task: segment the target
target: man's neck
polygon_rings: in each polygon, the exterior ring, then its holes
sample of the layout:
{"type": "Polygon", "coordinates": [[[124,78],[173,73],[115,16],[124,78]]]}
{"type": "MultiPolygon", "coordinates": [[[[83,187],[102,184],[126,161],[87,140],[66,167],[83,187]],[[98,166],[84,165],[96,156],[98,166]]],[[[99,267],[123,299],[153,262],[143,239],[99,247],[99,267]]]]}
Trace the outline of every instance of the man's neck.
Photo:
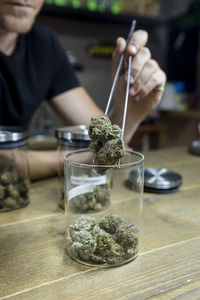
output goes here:
{"type": "Polygon", "coordinates": [[[9,56],[14,52],[19,34],[18,33],[8,32],[1,30],[0,31],[0,51],[6,55],[9,56]]]}

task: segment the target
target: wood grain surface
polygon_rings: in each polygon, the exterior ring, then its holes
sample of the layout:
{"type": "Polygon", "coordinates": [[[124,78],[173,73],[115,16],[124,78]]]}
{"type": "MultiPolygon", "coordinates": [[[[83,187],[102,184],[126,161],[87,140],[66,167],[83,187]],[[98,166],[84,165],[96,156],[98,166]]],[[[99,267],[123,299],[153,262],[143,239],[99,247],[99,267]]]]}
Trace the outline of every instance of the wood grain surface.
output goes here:
{"type": "MultiPolygon", "coordinates": [[[[200,300],[200,175],[200,157],[191,155],[185,148],[164,150],[152,151],[145,154],[145,167],[166,167],[181,174],[183,178],[183,184],[179,192],[164,195],[144,193],[144,202],[141,251],[137,259],[123,266],[114,268],[102,268],[88,267],[78,263],[69,258],[65,251],[65,242],[64,235],[65,217],[63,211],[58,208],[57,178],[37,182],[31,185],[31,203],[27,207],[12,212],[0,214],[0,299],[40,299],[94,300],[111,299],[153,299],[200,300]]],[[[128,209],[128,199],[126,204],[122,201],[117,202],[116,210],[127,209],[127,214],[131,213],[128,209]]]]}

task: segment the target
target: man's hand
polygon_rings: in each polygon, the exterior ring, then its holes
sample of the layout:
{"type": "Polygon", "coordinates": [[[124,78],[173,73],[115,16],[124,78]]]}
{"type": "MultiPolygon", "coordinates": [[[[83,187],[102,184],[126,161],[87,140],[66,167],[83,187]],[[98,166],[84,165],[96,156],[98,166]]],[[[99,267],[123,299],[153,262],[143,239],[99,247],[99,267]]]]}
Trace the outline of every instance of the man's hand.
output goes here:
{"type": "Polygon", "coordinates": [[[121,56],[125,50],[125,57],[116,88],[114,97],[115,99],[115,106],[111,114],[112,121],[119,124],[122,120],[126,87],[127,79],[127,63],[129,54],[133,56],[132,62],[130,86],[128,107],[125,131],[125,140],[128,142],[139,124],[159,103],[163,93],[166,80],[166,75],[160,68],[157,62],[151,58],[150,50],[145,46],[148,39],[148,35],[146,31],[138,30],[133,35],[127,47],[126,42],[123,38],[118,38],[116,42],[116,49],[113,55],[112,77],[113,79],[121,56]]]}
{"type": "MultiPolygon", "coordinates": [[[[122,123],[127,77],[127,61],[129,55],[133,55],[131,77],[131,81],[125,131],[124,139],[127,144],[130,141],[135,131],[140,123],[155,107],[160,101],[164,88],[166,77],[163,71],[159,67],[156,61],[152,60],[149,49],[145,47],[148,37],[147,32],[138,29],[133,35],[129,43],[128,47],[126,47],[126,41],[122,38],[118,38],[116,49],[113,55],[112,78],[113,78],[120,59],[121,55],[125,50],[125,58],[117,84],[114,97],[115,99],[115,104],[109,115],[110,118],[113,124],[117,124],[121,127],[122,123]]],[[[92,117],[98,117],[102,116],[104,112],[100,109],[90,97],[83,87],[78,87],[58,95],[50,102],[53,108],[64,121],[65,125],[72,125],[85,124],[89,125],[92,117]]]]}

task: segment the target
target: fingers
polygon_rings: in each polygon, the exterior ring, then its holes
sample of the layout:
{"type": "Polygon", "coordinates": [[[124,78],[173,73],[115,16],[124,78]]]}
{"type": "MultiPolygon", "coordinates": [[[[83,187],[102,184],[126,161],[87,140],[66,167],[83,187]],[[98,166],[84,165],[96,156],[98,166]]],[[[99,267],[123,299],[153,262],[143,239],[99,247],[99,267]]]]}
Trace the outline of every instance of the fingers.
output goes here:
{"type": "Polygon", "coordinates": [[[128,56],[129,55],[135,55],[140,48],[145,46],[148,40],[148,33],[146,31],[142,30],[138,30],[134,32],[130,40],[126,51],[128,56]]]}
{"type": "Polygon", "coordinates": [[[118,65],[122,53],[125,53],[126,58],[127,57],[130,55],[131,55],[135,56],[139,49],[145,46],[148,40],[148,35],[146,31],[142,30],[138,30],[134,32],[129,42],[128,47],[124,38],[120,37],[116,40],[116,48],[114,52],[112,57],[113,59],[113,69],[115,70],[117,65],[118,65]]]}
{"type": "Polygon", "coordinates": [[[138,101],[144,98],[148,95],[154,90],[159,94],[163,93],[165,83],[166,81],[166,76],[164,72],[160,69],[157,67],[156,69],[156,64],[152,63],[152,61],[150,61],[151,63],[151,67],[149,63],[145,69],[144,73],[140,78],[139,83],[134,83],[136,87],[137,91],[133,88],[132,92],[130,89],[130,91],[134,96],[135,94],[134,100],[138,101]],[[151,68],[150,69],[150,71],[146,69],[151,68]]]}
{"type": "Polygon", "coordinates": [[[127,55],[135,55],[140,48],[145,46],[148,40],[148,34],[146,31],[142,30],[138,30],[134,32],[127,46],[125,39],[121,37],[117,38],[116,43],[116,48],[113,55],[118,55],[120,56],[126,49],[127,55]],[[127,50],[126,48],[127,47],[127,50]]]}
{"type": "Polygon", "coordinates": [[[113,74],[116,69],[123,52],[125,54],[125,58],[123,66],[121,70],[121,75],[122,73],[127,82],[127,60],[128,56],[133,55],[131,74],[130,83],[130,89],[129,94],[134,97],[132,98],[137,101],[144,98],[152,92],[155,91],[158,96],[162,94],[166,80],[166,76],[164,72],[160,68],[158,64],[155,60],[151,59],[151,54],[149,49],[145,46],[148,40],[148,35],[146,31],[140,30],[135,31],[127,46],[125,39],[121,37],[117,39],[116,44],[116,48],[113,54],[113,74]]]}
{"type": "Polygon", "coordinates": [[[137,65],[133,64],[132,69],[132,75],[134,83],[130,87],[130,95],[132,96],[138,93],[139,93],[142,88],[146,83],[152,75],[152,74],[156,72],[159,67],[156,61],[152,59],[148,59],[147,55],[146,58],[142,60],[137,62],[137,65]]]}
{"type": "Polygon", "coordinates": [[[151,59],[151,55],[150,50],[146,47],[141,47],[138,52],[134,58],[133,57],[132,64],[132,68],[131,73],[135,81],[136,79],[142,71],[145,65],[151,59]]]}
{"type": "MultiPolygon", "coordinates": [[[[151,59],[151,55],[150,50],[146,47],[141,47],[133,58],[132,65],[130,86],[130,90],[129,92],[130,96],[134,96],[134,100],[138,101],[142,98],[146,97],[150,92],[159,86],[160,86],[164,87],[165,81],[165,76],[164,72],[160,70],[160,68],[158,64],[155,60],[151,59]]],[[[125,76],[125,80],[127,80],[127,73],[125,76]]]]}

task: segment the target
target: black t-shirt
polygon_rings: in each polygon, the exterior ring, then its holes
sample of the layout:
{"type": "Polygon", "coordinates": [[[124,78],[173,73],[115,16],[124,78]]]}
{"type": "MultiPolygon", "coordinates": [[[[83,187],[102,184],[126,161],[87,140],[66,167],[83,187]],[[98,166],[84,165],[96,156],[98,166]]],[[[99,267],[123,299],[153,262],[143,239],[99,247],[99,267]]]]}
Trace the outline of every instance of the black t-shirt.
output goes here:
{"type": "Polygon", "coordinates": [[[54,32],[45,26],[36,23],[28,34],[22,35],[19,36],[17,45],[15,51],[11,56],[7,56],[0,52],[0,125],[19,126],[28,127],[28,126],[35,111],[43,100],[48,100],[55,96],[73,88],[80,86],[79,82],[69,61],[64,51],[58,41],[54,32]]]}

